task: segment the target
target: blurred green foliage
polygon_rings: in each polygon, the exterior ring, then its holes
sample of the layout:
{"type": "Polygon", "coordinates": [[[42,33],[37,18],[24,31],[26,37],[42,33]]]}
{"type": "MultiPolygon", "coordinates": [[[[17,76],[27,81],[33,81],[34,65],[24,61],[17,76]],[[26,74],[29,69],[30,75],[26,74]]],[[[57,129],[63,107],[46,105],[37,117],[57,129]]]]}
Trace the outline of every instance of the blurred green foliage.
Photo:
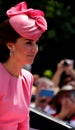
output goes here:
{"type": "Polygon", "coordinates": [[[58,41],[56,42],[63,40],[63,41],[69,39],[74,35],[75,35],[75,16],[73,13],[72,15],[72,10],[71,5],[68,5],[67,3],[66,7],[64,3],[53,0],[48,0],[46,8],[46,17],[48,21],[48,39],[55,39],[55,41],[58,41]]]}

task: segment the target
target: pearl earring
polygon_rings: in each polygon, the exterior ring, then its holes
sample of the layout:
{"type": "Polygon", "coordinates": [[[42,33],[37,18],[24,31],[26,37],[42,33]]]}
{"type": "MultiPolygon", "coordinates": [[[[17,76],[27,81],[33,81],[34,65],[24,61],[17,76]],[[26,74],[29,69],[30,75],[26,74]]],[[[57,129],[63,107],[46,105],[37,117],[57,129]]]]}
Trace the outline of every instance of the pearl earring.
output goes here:
{"type": "Polygon", "coordinates": [[[13,54],[13,51],[11,49],[10,51],[10,56],[14,55],[13,54]]]}

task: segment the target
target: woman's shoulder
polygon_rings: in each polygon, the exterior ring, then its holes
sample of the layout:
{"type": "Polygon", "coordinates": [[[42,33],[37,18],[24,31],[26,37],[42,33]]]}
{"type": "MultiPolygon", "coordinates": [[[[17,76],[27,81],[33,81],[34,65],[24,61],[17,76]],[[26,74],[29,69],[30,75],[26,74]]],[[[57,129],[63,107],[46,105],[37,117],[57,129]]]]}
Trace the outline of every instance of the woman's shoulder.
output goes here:
{"type": "Polygon", "coordinates": [[[27,76],[32,76],[32,73],[29,71],[23,68],[22,67],[21,73],[22,71],[22,75],[27,76]]]}
{"type": "Polygon", "coordinates": [[[0,62],[0,75],[1,77],[6,75],[6,71],[2,64],[0,62]]]}
{"type": "Polygon", "coordinates": [[[23,69],[22,69],[21,73],[22,71],[22,75],[25,81],[25,84],[27,84],[27,86],[31,86],[28,88],[32,88],[33,84],[33,77],[32,73],[27,70],[23,69]]]}
{"type": "Polygon", "coordinates": [[[26,78],[28,80],[33,80],[33,76],[32,73],[27,70],[23,68],[21,71],[24,78],[26,78]]]}

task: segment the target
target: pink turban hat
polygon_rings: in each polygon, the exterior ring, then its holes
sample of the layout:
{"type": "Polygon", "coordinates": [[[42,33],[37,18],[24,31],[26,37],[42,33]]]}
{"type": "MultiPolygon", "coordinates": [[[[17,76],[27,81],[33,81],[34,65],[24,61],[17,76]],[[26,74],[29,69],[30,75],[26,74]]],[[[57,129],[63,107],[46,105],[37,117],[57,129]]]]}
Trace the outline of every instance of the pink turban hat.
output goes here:
{"type": "Polygon", "coordinates": [[[12,7],[9,9],[8,9],[6,13],[9,18],[9,22],[11,26],[12,26],[15,31],[23,37],[27,39],[35,40],[39,39],[43,32],[44,33],[47,29],[47,23],[45,18],[44,17],[44,13],[40,10],[38,10],[30,8],[28,10],[26,2],[22,2],[18,4],[13,7],[12,7]]]}

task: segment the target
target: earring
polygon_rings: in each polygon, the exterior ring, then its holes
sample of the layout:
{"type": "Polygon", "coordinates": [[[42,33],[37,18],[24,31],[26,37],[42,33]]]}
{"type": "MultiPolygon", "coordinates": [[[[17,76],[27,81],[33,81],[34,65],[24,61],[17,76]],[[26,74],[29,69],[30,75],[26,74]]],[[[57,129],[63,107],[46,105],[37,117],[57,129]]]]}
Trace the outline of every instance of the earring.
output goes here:
{"type": "Polygon", "coordinates": [[[13,55],[13,51],[11,49],[10,52],[10,57],[13,55]]]}

